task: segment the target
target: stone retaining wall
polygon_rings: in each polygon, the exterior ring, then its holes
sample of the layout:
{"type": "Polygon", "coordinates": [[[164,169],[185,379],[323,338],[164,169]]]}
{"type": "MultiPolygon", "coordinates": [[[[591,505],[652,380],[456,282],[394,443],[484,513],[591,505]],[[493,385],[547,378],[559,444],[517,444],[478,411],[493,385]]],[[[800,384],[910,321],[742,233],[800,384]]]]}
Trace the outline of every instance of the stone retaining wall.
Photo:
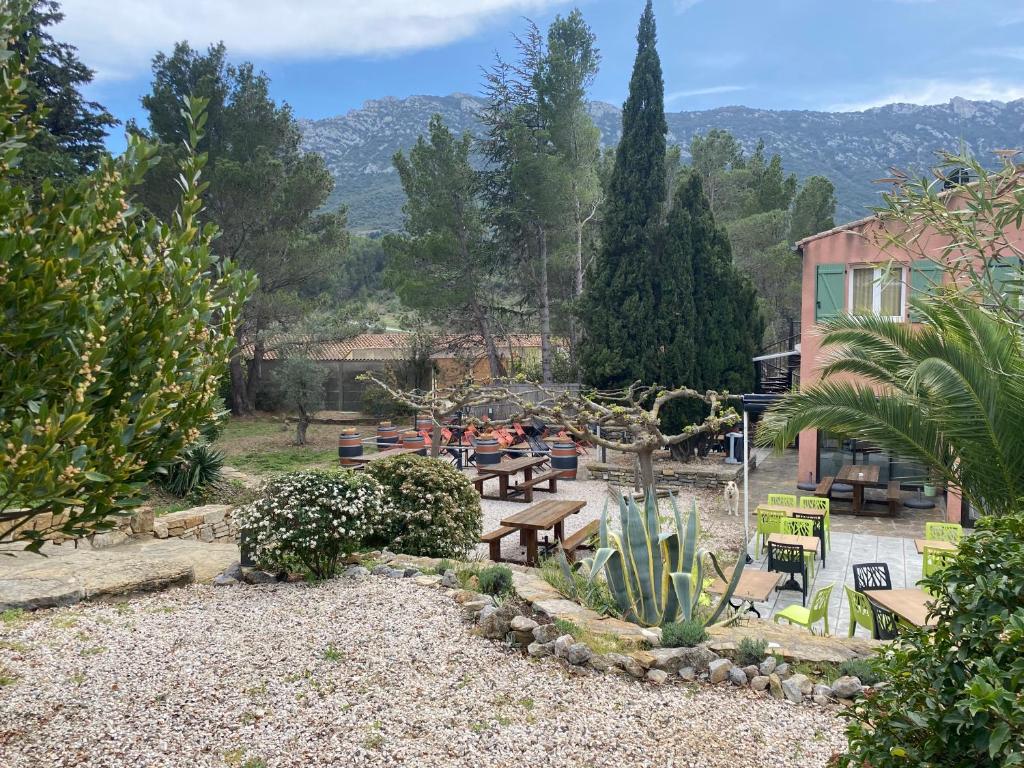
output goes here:
{"type": "Polygon", "coordinates": [[[20,520],[0,522],[0,543],[6,544],[10,541],[5,538],[11,529],[45,531],[43,539],[56,545],[75,540],[82,548],[101,549],[117,545],[126,541],[133,535],[144,535],[152,533],[153,529],[154,514],[152,509],[141,505],[130,515],[109,516],[108,521],[113,524],[109,530],[78,538],[68,536],[56,530],[51,530],[67,522],[70,514],[44,512],[37,514],[24,526],[19,526],[20,520]]]}
{"type": "Polygon", "coordinates": [[[233,514],[235,510],[229,505],[206,505],[161,516],[154,521],[152,531],[157,538],[169,538],[194,539],[205,542],[216,542],[233,541],[237,540],[238,526],[233,514]]]}
{"type": "MultiPolygon", "coordinates": [[[[656,481],[659,488],[677,488],[717,490],[723,488],[729,481],[740,482],[742,478],[742,464],[722,464],[717,465],[697,464],[690,466],[671,468],[661,468],[655,467],[656,481]]],[[[629,487],[634,484],[635,476],[633,467],[596,462],[586,465],[590,478],[608,481],[621,486],[629,487]]],[[[756,470],[756,459],[751,455],[750,462],[750,471],[756,470]]]]}

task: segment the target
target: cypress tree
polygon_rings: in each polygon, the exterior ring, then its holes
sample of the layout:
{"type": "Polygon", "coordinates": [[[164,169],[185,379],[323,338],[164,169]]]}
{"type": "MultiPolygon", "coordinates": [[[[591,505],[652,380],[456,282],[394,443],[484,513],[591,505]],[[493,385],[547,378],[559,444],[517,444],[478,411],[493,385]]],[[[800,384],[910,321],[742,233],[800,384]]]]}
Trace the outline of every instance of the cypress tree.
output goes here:
{"type": "Polygon", "coordinates": [[[586,332],[580,355],[586,381],[597,386],[617,386],[640,378],[649,383],[663,378],[662,339],[658,339],[659,293],[657,286],[657,249],[666,189],[665,157],[667,126],[664,114],[662,70],[656,48],[656,32],[652,4],[648,0],[639,24],[637,36],[638,47],[627,99],[623,108],[623,129],[609,185],[602,228],[602,244],[581,304],[581,314],[586,332]]]}
{"type": "Polygon", "coordinates": [[[737,392],[750,391],[754,383],[754,370],[752,358],[765,328],[752,283],[733,264],[731,248],[725,228],[717,226],[698,173],[690,173],[681,183],[675,202],[673,214],[688,220],[692,258],[693,305],[694,309],[694,372],[692,386],[698,389],[719,389],[737,392]]]}

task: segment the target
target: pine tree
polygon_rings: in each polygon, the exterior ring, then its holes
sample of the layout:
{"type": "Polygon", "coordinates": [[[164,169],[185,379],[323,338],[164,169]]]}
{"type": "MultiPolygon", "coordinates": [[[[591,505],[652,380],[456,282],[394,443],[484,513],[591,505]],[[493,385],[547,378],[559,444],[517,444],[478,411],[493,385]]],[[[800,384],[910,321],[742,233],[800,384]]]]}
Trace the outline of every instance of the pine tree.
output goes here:
{"type": "Polygon", "coordinates": [[[656,286],[655,261],[666,188],[665,158],[667,126],[664,115],[662,70],[656,47],[656,30],[651,0],[647,1],[637,33],[638,49],[623,114],[623,129],[609,185],[608,196],[602,231],[602,245],[580,308],[587,335],[581,346],[581,362],[587,382],[600,386],[612,386],[638,379],[653,382],[662,372],[658,334],[660,308],[656,286]]]}
{"type": "Polygon", "coordinates": [[[794,201],[790,227],[790,239],[796,241],[814,234],[833,228],[836,203],[833,184],[828,178],[821,176],[813,176],[807,179],[794,201]]]}

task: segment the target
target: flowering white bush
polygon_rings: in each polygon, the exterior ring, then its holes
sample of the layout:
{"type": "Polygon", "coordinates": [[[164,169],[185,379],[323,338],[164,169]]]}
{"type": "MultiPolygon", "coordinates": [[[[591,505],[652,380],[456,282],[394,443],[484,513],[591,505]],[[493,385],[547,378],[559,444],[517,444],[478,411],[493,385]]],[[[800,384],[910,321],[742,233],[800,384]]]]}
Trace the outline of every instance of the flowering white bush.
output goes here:
{"type": "Polygon", "coordinates": [[[412,455],[406,455],[370,464],[367,471],[385,487],[391,505],[389,522],[384,531],[384,542],[393,550],[414,555],[436,557],[456,557],[464,555],[478,542],[482,525],[480,499],[468,478],[445,461],[412,455]]]}
{"type": "Polygon", "coordinates": [[[311,470],[286,474],[267,483],[262,498],[238,510],[239,529],[251,548],[254,559],[263,567],[301,572],[317,579],[328,578],[335,574],[340,561],[358,549],[365,540],[381,536],[383,523],[393,516],[381,485],[373,477],[349,471],[311,470]]]}

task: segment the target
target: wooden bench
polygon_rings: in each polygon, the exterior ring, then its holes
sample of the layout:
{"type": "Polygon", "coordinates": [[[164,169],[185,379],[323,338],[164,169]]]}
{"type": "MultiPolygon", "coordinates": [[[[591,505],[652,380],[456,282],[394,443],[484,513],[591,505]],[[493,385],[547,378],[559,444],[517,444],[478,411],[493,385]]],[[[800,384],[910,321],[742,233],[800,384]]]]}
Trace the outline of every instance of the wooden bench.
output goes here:
{"type": "Polygon", "coordinates": [[[525,480],[516,484],[514,490],[523,492],[527,502],[532,502],[532,491],[543,491],[553,493],[557,493],[557,481],[561,474],[559,470],[550,470],[533,477],[527,481],[525,480]],[[536,488],[536,486],[545,482],[549,484],[547,488],[536,488]]]}
{"type": "Polygon", "coordinates": [[[488,472],[484,472],[471,477],[473,483],[479,495],[483,496],[484,492],[483,488],[485,481],[495,478],[499,476],[497,473],[488,472]]]}
{"type": "Polygon", "coordinates": [[[571,562],[575,559],[575,550],[579,548],[592,536],[598,532],[600,526],[599,521],[595,520],[589,523],[579,530],[564,539],[562,543],[567,559],[571,562]]]}
{"type": "Polygon", "coordinates": [[[832,486],[834,482],[834,476],[824,476],[818,484],[814,492],[815,496],[820,497],[829,498],[831,494],[832,486]]]}
{"type": "Polygon", "coordinates": [[[501,540],[506,536],[517,531],[517,528],[509,526],[501,526],[498,528],[481,535],[480,540],[483,543],[487,543],[489,547],[489,557],[493,562],[501,562],[501,540]]]}
{"type": "Polygon", "coordinates": [[[900,482],[897,480],[890,480],[887,486],[886,500],[887,502],[890,516],[895,516],[901,503],[901,495],[900,482]]]}

